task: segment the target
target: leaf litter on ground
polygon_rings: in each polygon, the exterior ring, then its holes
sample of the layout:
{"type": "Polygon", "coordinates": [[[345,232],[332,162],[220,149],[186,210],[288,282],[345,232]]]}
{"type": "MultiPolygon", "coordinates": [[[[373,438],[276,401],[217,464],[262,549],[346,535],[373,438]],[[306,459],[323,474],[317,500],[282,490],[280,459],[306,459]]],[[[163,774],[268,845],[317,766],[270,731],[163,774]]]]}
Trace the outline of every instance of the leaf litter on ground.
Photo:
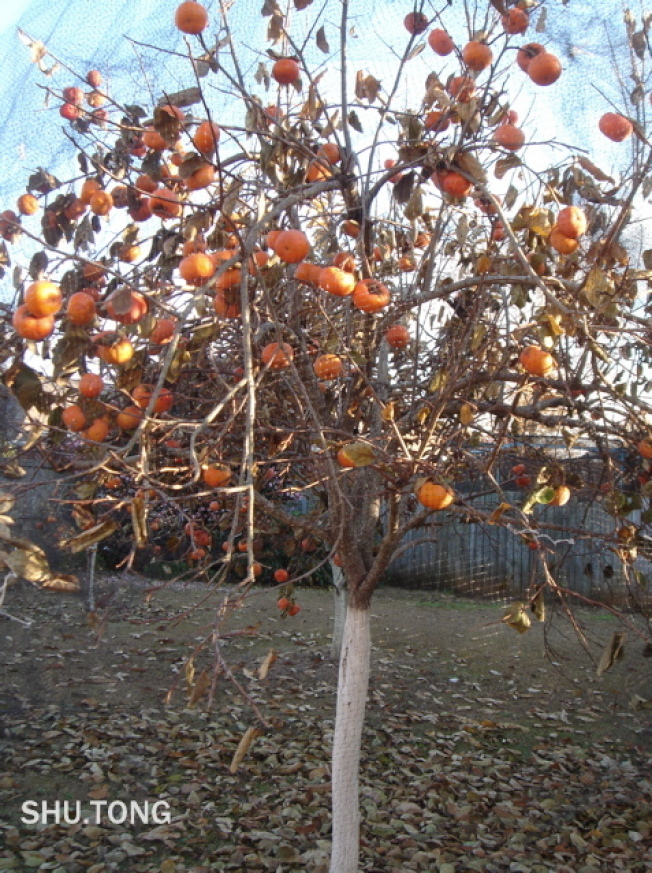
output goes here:
{"type": "MultiPolygon", "coordinates": [[[[330,761],[337,668],[328,658],[331,593],[301,590],[303,620],[292,627],[262,620],[259,639],[240,639],[229,652],[231,666],[245,690],[263,710],[271,726],[261,732],[245,699],[220,679],[212,712],[179,693],[168,706],[161,705],[172,676],[188,658],[188,644],[205,630],[205,615],[194,618],[184,638],[164,620],[188,594],[144,608],[137,597],[116,598],[101,641],[85,625],[79,599],[43,599],[43,593],[24,589],[11,605],[29,609],[34,626],[6,628],[0,696],[3,711],[0,745],[0,870],[44,869],[62,873],[129,871],[136,873],[206,873],[217,870],[327,872],[330,834],[330,761]],[[20,821],[23,801],[79,800],[87,812],[92,800],[169,803],[171,822],[27,825],[20,821]],[[272,643],[275,657],[263,671],[272,643]],[[152,624],[133,624],[147,614],[152,624]]],[[[545,660],[530,639],[503,626],[482,630],[496,606],[457,604],[403,592],[380,592],[373,606],[375,629],[372,675],[363,741],[361,870],[514,873],[646,871],[652,867],[650,711],[626,706],[630,691],[647,700],[640,676],[620,661],[598,680],[593,663],[568,662],[561,671],[545,660]]],[[[555,639],[560,656],[570,651],[571,637],[555,639]]],[[[606,624],[599,641],[598,658],[614,629],[606,624]]],[[[210,664],[197,662],[197,676],[210,664]]]]}

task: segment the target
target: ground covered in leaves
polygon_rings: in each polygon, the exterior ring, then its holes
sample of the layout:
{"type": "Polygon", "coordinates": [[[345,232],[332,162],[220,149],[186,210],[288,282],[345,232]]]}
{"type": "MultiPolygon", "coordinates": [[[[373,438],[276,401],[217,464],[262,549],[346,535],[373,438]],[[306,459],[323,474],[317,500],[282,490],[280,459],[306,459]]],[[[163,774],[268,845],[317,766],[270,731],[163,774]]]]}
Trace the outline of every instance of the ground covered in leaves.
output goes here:
{"type": "MultiPolygon", "coordinates": [[[[80,599],[18,586],[10,589],[4,606],[12,615],[33,620],[29,629],[0,616],[0,870],[49,870],[58,873],[257,871],[326,871],[329,846],[329,765],[337,668],[328,655],[333,605],[328,591],[299,590],[302,612],[293,619],[280,620],[273,591],[261,591],[230,625],[249,631],[224,640],[223,653],[236,685],[222,671],[208,709],[213,650],[196,653],[193,676],[183,665],[195,646],[209,634],[216,603],[207,602],[186,616],[189,607],[206,596],[200,588],[169,589],[148,600],[141,580],[106,580],[104,601],[90,625],[80,599]],[[252,702],[268,722],[236,769],[230,765],[244,733],[256,725],[252,702]],[[58,801],[73,821],[80,803],[80,822],[26,823],[58,801]],[[176,681],[176,692],[168,704],[164,698],[176,681]],[[270,672],[261,680],[260,666],[266,661],[270,672]]],[[[617,623],[597,610],[579,614],[585,647],[561,615],[520,635],[501,622],[502,606],[443,595],[380,590],[373,603],[373,665],[362,761],[362,871],[603,873],[652,870],[652,760],[651,661],[640,656],[641,645],[629,631],[624,657],[600,678],[594,668],[617,623]]]]}

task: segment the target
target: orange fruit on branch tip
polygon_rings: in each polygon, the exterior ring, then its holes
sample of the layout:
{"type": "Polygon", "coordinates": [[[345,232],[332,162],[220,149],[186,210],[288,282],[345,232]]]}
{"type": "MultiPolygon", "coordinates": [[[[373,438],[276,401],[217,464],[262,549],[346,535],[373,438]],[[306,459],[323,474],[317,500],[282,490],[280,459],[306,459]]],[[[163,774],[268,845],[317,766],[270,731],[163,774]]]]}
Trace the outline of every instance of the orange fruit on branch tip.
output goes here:
{"type": "Polygon", "coordinates": [[[62,295],[59,286],[51,282],[44,280],[33,282],[26,290],[24,296],[24,302],[29,313],[33,316],[39,318],[56,314],[60,310],[62,302],[62,295]]]}
{"type": "Polygon", "coordinates": [[[505,123],[498,126],[495,130],[493,136],[494,141],[509,151],[516,151],[522,147],[525,141],[525,135],[521,129],[510,123],[505,123]]]}
{"type": "Polygon", "coordinates": [[[62,420],[67,429],[74,432],[78,432],[84,429],[86,425],[86,417],[83,411],[77,404],[64,408],[62,415],[62,420]]]}
{"type": "Polygon", "coordinates": [[[519,361],[522,367],[531,375],[542,377],[547,375],[555,366],[555,361],[552,355],[541,348],[537,346],[531,345],[522,350],[519,356],[519,361]]]}
{"type": "Polygon", "coordinates": [[[571,496],[571,491],[566,485],[560,485],[555,490],[555,495],[548,505],[551,506],[563,506],[567,504],[571,496]]]}
{"type": "Polygon", "coordinates": [[[15,311],[12,317],[12,324],[17,333],[24,339],[32,341],[40,341],[48,337],[54,332],[55,322],[54,316],[35,317],[29,313],[26,305],[22,304],[15,311]]]}
{"type": "Polygon", "coordinates": [[[175,319],[167,318],[156,319],[156,322],[154,328],[149,336],[150,342],[157,345],[168,343],[174,334],[176,323],[175,319]]]}
{"type": "Polygon", "coordinates": [[[276,61],[272,67],[271,75],[277,83],[284,85],[294,84],[300,78],[300,68],[298,62],[292,58],[281,58],[276,61]]]}
{"type": "Polygon", "coordinates": [[[102,377],[100,375],[92,373],[85,373],[80,378],[78,388],[80,395],[88,399],[93,399],[99,396],[103,392],[104,384],[102,377]]]}
{"type": "Polygon", "coordinates": [[[344,367],[343,361],[338,355],[332,354],[324,354],[317,357],[313,365],[314,372],[319,379],[327,381],[333,380],[342,374],[344,367]]]}
{"type": "Polygon", "coordinates": [[[152,214],[163,219],[178,217],[181,213],[181,204],[175,192],[163,187],[159,187],[153,192],[149,199],[148,204],[152,214]]]}
{"type": "Polygon", "coordinates": [[[576,206],[567,206],[560,211],[557,217],[556,226],[560,233],[569,238],[576,239],[586,233],[588,224],[586,216],[583,210],[576,206]]]}
{"type": "MultiPolygon", "coordinates": [[[[155,386],[150,384],[140,383],[132,392],[132,397],[136,404],[142,409],[146,409],[155,391],[155,386]]],[[[152,413],[157,414],[167,412],[171,409],[174,402],[174,394],[167,388],[162,386],[153,406],[152,413]]]]}
{"type": "Polygon", "coordinates": [[[82,431],[82,436],[86,439],[95,442],[104,442],[109,434],[109,420],[105,417],[96,417],[86,429],[82,431]]]}
{"type": "Polygon", "coordinates": [[[424,507],[435,510],[441,510],[445,509],[453,503],[455,499],[455,494],[453,490],[443,485],[436,483],[429,479],[417,485],[415,492],[417,499],[424,507]]]}
{"type": "Polygon", "coordinates": [[[303,260],[302,262],[298,263],[295,270],[295,279],[302,282],[314,284],[318,283],[321,272],[323,268],[319,265],[310,263],[303,260]]]}
{"type": "Polygon", "coordinates": [[[616,113],[609,112],[604,114],[600,119],[598,125],[600,131],[608,138],[615,142],[621,142],[628,138],[633,132],[633,124],[625,117],[616,113]]]}
{"type": "Polygon", "coordinates": [[[287,263],[298,263],[306,258],[310,250],[310,244],[305,233],[296,229],[280,231],[273,244],[273,249],[280,259],[287,263]]]}
{"type": "Polygon", "coordinates": [[[527,68],[527,74],[534,83],[541,86],[548,86],[556,82],[562,74],[562,67],[558,58],[554,55],[544,51],[532,59],[527,68]]]}
{"type": "Polygon", "coordinates": [[[33,215],[38,211],[39,207],[38,199],[33,195],[29,193],[25,193],[18,198],[17,203],[18,212],[24,215],[33,215]]]}
{"type": "Polygon", "coordinates": [[[429,23],[428,17],[423,12],[413,11],[406,15],[403,22],[406,29],[411,35],[419,35],[423,33],[427,30],[429,23]]]}
{"type": "Polygon", "coordinates": [[[502,21],[503,28],[507,34],[512,35],[522,34],[526,31],[529,25],[529,14],[524,10],[516,7],[511,9],[503,16],[502,21]]]}
{"type": "Polygon", "coordinates": [[[228,465],[218,464],[202,467],[202,480],[208,487],[213,488],[223,487],[231,480],[232,473],[228,465]]]}
{"type": "Polygon", "coordinates": [[[462,58],[467,67],[475,72],[480,72],[490,66],[493,56],[491,49],[484,43],[474,40],[472,40],[465,45],[462,51],[462,58]]]}
{"type": "Polygon", "coordinates": [[[120,411],[116,417],[116,423],[119,428],[126,431],[131,430],[135,430],[138,426],[144,415],[143,411],[139,406],[133,405],[129,405],[120,411]]]}
{"type": "Polygon", "coordinates": [[[328,266],[321,269],[318,280],[318,286],[325,291],[335,296],[343,297],[353,294],[356,283],[354,276],[352,273],[335,266],[328,266]]]}
{"type": "Polygon", "coordinates": [[[91,197],[89,203],[90,208],[93,213],[99,216],[105,216],[109,214],[113,207],[113,199],[110,193],[103,190],[95,192],[91,197]]]}
{"type": "Polygon", "coordinates": [[[294,357],[294,353],[292,348],[288,343],[280,342],[274,342],[265,346],[261,353],[261,360],[263,364],[273,370],[285,369],[289,367],[294,357]]]}
{"type": "Polygon", "coordinates": [[[204,6],[194,0],[185,0],[176,9],[174,18],[176,27],[182,32],[191,35],[198,35],[205,29],[208,23],[208,14],[204,6]]]}
{"type": "Polygon", "coordinates": [[[557,225],[554,225],[548,237],[548,242],[559,254],[569,255],[575,252],[579,245],[579,241],[577,239],[567,236],[560,231],[557,225]]]}
{"type": "Polygon", "coordinates": [[[437,28],[431,31],[428,36],[427,39],[429,45],[434,52],[440,56],[446,56],[450,54],[454,51],[455,45],[451,37],[445,30],[437,28]]]}
{"type": "Polygon", "coordinates": [[[196,252],[183,258],[179,264],[179,271],[182,278],[190,284],[197,285],[202,285],[215,273],[216,267],[212,258],[207,254],[200,252],[196,252]]]}
{"type": "Polygon", "coordinates": [[[216,123],[206,120],[199,125],[193,137],[193,143],[198,152],[205,155],[212,154],[215,150],[220,137],[220,128],[216,123]]]}
{"type": "Polygon", "coordinates": [[[371,279],[364,279],[356,284],[353,294],[353,302],[356,307],[366,313],[372,314],[385,308],[390,302],[391,298],[391,294],[387,286],[377,280],[371,279]]]}
{"type": "Polygon", "coordinates": [[[324,157],[332,164],[337,164],[341,159],[341,154],[339,146],[335,143],[329,142],[325,142],[318,147],[317,154],[320,157],[324,157]]]}
{"type": "Polygon", "coordinates": [[[408,328],[402,325],[393,325],[385,332],[385,338],[390,347],[397,349],[405,348],[410,343],[410,334],[408,328]]]}
{"type": "Polygon", "coordinates": [[[280,584],[286,583],[289,579],[289,575],[288,571],[282,568],[280,568],[275,571],[273,575],[276,582],[280,584]]]}
{"type": "Polygon", "coordinates": [[[108,316],[115,321],[125,325],[130,325],[138,323],[147,313],[149,309],[149,305],[145,297],[138,292],[132,291],[121,301],[121,305],[116,308],[116,301],[111,299],[107,301],[105,306],[108,316]]]}
{"type": "Polygon", "coordinates": [[[516,62],[520,69],[527,72],[531,61],[540,54],[545,53],[545,47],[538,43],[528,43],[517,50],[516,62]]]}

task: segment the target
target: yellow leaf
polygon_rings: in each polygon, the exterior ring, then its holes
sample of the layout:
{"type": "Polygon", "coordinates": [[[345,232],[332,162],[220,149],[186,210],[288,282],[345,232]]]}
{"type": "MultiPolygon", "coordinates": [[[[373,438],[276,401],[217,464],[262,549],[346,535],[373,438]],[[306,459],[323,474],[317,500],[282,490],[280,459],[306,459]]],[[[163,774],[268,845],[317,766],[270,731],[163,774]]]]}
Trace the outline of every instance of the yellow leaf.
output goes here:
{"type": "Polygon", "coordinates": [[[342,447],[341,452],[343,457],[354,467],[360,467],[367,466],[374,463],[376,459],[375,451],[372,446],[367,443],[358,442],[356,443],[350,443],[342,447]]]}
{"type": "Polygon", "coordinates": [[[237,770],[240,763],[241,763],[255,739],[261,735],[262,731],[259,728],[249,727],[245,732],[240,741],[232,759],[229,770],[233,775],[237,770]]]}
{"type": "Polygon", "coordinates": [[[610,277],[598,266],[593,266],[587,276],[583,289],[584,295],[590,304],[599,309],[607,306],[610,302],[616,291],[614,283],[610,277]]]}
{"type": "Polygon", "coordinates": [[[131,503],[131,513],[132,523],[135,541],[138,548],[144,547],[148,541],[147,518],[147,508],[144,499],[140,496],[135,496],[131,503]]]}
{"type": "Polygon", "coordinates": [[[491,513],[491,515],[487,521],[488,524],[492,525],[497,524],[504,512],[511,508],[511,506],[509,503],[503,502],[491,513]]]}
{"type": "Polygon", "coordinates": [[[520,634],[524,633],[531,627],[531,621],[527,613],[525,603],[517,602],[510,606],[508,610],[503,617],[501,621],[514,629],[520,634]]]}
{"type": "Polygon", "coordinates": [[[470,404],[465,403],[460,407],[459,414],[459,419],[460,423],[464,426],[468,426],[474,421],[475,415],[474,409],[472,408],[470,404]]]}
{"type": "Polygon", "coordinates": [[[263,680],[267,677],[269,670],[274,663],[277,659],[277,654],[275,650],[271,649],[265,657],[262,662],[259,668],[258,675],[259,679],[263,680]]]}

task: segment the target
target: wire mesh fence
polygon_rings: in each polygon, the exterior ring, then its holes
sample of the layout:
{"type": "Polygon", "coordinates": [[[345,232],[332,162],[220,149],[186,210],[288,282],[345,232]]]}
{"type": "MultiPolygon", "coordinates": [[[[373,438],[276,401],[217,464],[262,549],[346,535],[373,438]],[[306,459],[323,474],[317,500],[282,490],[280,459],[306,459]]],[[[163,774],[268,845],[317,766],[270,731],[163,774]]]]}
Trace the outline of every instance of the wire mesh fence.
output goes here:
{"type": "MultiPolygon", "coordinates": [[[[388,569],[385,580],[390,585],[448,590],[467,596],[480,596],[492,599],[523,597],[537,585],[545,581],[542,556],[557,585],[591,601],[640,607],[652,603],[652,593],[648,588],[648,580],[652,580],[652,562],[641,555],[631,564],[624,563],[616,553],[618,523],[599,502],[576,500],[562,507],[540,506],[532,516],[539,548],[529,546],[533,539],[519,535],[505,526],[475,523],[459,515],[449,515],[444,520],[434,517],[426,527],[408,534],[403,546],[413,545],[401,552],[388,569]]],[[[491,512],[498,504],[495,497],[488,496],[473,502],[477,509],[491,512]]],[[[506,492],[506,496],[516,504],[523,498],[521,494],[506,492]]],[[[629,517],[634,524],[639,520],[637,511],[629,517]]]]}

